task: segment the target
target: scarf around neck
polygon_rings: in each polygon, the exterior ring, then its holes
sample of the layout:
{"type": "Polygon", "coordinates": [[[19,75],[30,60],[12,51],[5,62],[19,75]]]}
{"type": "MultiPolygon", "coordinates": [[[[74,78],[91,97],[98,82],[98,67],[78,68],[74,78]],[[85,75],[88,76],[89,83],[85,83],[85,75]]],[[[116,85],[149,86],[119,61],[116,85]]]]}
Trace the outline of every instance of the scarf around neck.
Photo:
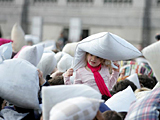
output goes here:
{"type": "Polygon", "coordinates": [[[102,95],[107,95],[105,96],[111,97],[111,95],[102,77],[98,71],[99,71],[101,67],[101,63],[99,66],[95,67],[93,67],[87,62],[88,69],[89,67],[94,75],[95,81],[102,95]]]}

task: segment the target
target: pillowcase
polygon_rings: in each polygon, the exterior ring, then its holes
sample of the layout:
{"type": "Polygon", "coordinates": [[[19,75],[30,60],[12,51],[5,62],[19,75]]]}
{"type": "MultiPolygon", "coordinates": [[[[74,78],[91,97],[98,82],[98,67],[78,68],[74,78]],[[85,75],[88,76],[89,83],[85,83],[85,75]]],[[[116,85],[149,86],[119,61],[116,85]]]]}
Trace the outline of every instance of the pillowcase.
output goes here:
{"type": "Polygon", "coordinates": [[[103,100],[91,99],[92,98],[82,97],[74,97],[76,98],[72,98],[68,99],[56,104],[57,105],[53,106],[50,112],[50,116],[49,120],[93,120],[97,113],[100,105],[100,102],[103,102],[103,100]]]}
{"type": "Polygon", "coordinates": [[[71,42],[73,43],[68,43],[63,47],[62,52],[63,52],[67,53],[73,57],[74,57],[77,44],[79,43],[77,42],[71,42]]]}
{"type": "Polygon", "coordinates": [[[126,116],[125,120],[159,120],[159,116],[160,102],[160,88],[156,89],[155,90],[150,92],[143,97],[132,103],[126,116]]]}
{"type": "Polygon", "coordinates": [[[13,50],[14,52],[18,52],[25,44],[25,36],[24,38],[25,34],[23,30],[19,24],[17,23],[15,24],[14,25],[11,32],[11,38],[13,41],[13,45],[12,43],[13,50]]]}
{"type": "Polygon", "coordinates": [[[25,35],[25,40],[26,42],[30,41],[34,42],[32,43],[35,44],[39,43],[40,39],[38,36],[30,34],[26,34],[28,35],[25,35]]]}
{"type": "Polygon", "coordinates": [[[131,103],[136,100],[136,98],[132,89],[129,85],[127,88],[122,91],[119,92],[115,94],[104,103],[112,110],[115,110],[117,112],[128,112],[129,108],[131,103]]]}
{"type": "Polygon", "coordinates": [[[62,57],[64,55],[68,53],[63,52],[59,52],[55,54],[55,56],[57,63],[58,65],[58,63],[62,57]]]}
{"type": "Polygon", "coordinates": [[[160,76],[159,71],[160,61],[159,63],[160,55],[160,41],[158,41],[146,47],[142,50],[142,52],[145,58],[148,60],[149,64],[150,65],[157,80],[160,82],[160,76]]]}
{"type": "Polygon", "coordinates": [[[1,57],[3,60],[10,59],[12,55],[12,43],[10,42],[11,43],[7,43],[0,46],[0,53],[1,57]]]}
{"type": "Polygon", "coordinates": [[[43,73],[43,78],[47,79],[46,78],[46,76],[51,74],[51,71],[52,73],[55,68],[57,64],[57,62],[54,56],[54,55],[53,51],[52,53],[43,53],[42,57],[40,61],[37,66],[37,68],[39,68],[43,73]]]}
{"type": "Polygon", "coordinates": [[[88,37],[79,42],[78,43],[77,45],[75,54],[74,59],[73,66],[74,70],[78,70],[77,69],[86,65],[85,57],[86,53],[87,52],[93,55],[97,56],[101,58],[110,60],[114,61],[125,60],[132,59],[137,57],[142,56],[141,52],[135,47],[131,44],[122,38],[114,34],[107,32],[100,32],[102,33],[95,34],[88,37]]]}
{"type": "Polygon", "coordinates": [[[22,59],[8,59],[10,60],[6,60],[1,63],[0,64],[0,72],[1,70],[0,79],[1,84],[0,86],[0,90],[1,92],[0,97],[8,101],[16,106],[23,108],[34,109],[38,109],[39,107],[38,95],[39,87],[39,80],[37,68],[27,61],[22,59]]]}
{"type": "Polygon", "coordinates": [[[45,47],[44,49],[44,53],[53,52],[53,50],[57,50],[56,49],[55,45],[51,45],[53,46],[45,47]]]}
{"type": "Polygon", "coordinates": [[[71,69],[72,61],[73,61],[73,57],[68,54],[66,54],[62,56],[57,65],[57,69],[61,72],[67,72],[65,71],[69,69],[70,67],[71,69]]]}
{"type": "Polygon", "coordinates": [[[52,86],[42,87],[42,102],[43,118],[44,120],[48,120],[49,118],[49,113],[52,107],[53,106],[60,102],[61,102],[69,98],[78,97],[82,96],[85,97],[99,99],[100,101],[101,97],[101,94],[94,89],[87,85],[81,84],[77,84],[75,85],[66,85],[52,86]]]}
{"type": "Polygon", "coordinates": [[[37,66],[37,65],[39,62],[42,56],[44,49],[44,45],[42,44],[38,44],[40,45],[28,46],[23,48],[20,52],[18,56],[18,58],[20,58],[28,61],[35,66],[37,66]]]}
{"type": "Polygon", "coordinates": [[[133,73],[133,74],[126,78],[127,79],[134,83],[137,87],[138,89],[141,88],[140,85],[139,79],[137,74],[135,73],[133,73]]]}

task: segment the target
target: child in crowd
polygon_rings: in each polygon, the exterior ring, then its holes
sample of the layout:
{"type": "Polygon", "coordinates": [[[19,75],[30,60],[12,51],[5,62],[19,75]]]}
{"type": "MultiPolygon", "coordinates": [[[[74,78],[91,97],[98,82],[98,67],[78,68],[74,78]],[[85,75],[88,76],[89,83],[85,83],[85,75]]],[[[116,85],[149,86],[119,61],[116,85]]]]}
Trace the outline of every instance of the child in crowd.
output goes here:
{"type": "MultiPolygon", "coordinates": [[[[107,61],[97,56],[93,55],[89,53],[86,53],[86,66],[80,68],[76,71],[76,75],[74,80],[74,84],[84,84],[88,85],[93,88],[97,90],[98,91],[100,91],[102,95],[106,95],[107,97],[111,97],[111,95],[109,91],[115,84],[118,78],[119,74],[119,66],[116,62],[115,65],[118,66],[118,69],[112,68],[113,69],[112,74],[110,74],[109,69],[109,67],[104,63],[107,61]]],[[[64,81],[66,85],[71,84],[71,82],[69,78],[73,75],[73,69],[71,68],[67,70],[67,71],[64,75],[64,81]]],[[[107,63],[112,63],[108,61],[107,63]]]]}

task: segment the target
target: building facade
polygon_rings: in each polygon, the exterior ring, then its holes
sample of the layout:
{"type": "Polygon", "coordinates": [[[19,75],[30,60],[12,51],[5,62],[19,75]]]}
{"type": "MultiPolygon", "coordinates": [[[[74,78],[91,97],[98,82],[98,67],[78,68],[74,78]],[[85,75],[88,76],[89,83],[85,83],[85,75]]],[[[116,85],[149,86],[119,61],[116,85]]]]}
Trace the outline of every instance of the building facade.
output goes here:
{"type": "Polygon", "coordinates": [[[151,43],[155,42],[155,35],[160,32],[160,0],[0,0],[0,25],[2,33],[4,38],[6,37],[10,37],[12,28],[15,23],[20,23],[22,27],[26,34],[31,34],[33,27],[33,18],[38,17],[42,20],[42,28],[41,26],[42,31],[41,40],[43,41],[49,39],[57,40],[61,32],[63,31],[65,36],[68,37],[70,19],[75,18],[79,18],[82,22],[81,26],[82,30],[82,39],[92,34],[105,31],[113,33],[118,35],[125,39],[137,47],[139,45],[146,46],[151,43]]]}

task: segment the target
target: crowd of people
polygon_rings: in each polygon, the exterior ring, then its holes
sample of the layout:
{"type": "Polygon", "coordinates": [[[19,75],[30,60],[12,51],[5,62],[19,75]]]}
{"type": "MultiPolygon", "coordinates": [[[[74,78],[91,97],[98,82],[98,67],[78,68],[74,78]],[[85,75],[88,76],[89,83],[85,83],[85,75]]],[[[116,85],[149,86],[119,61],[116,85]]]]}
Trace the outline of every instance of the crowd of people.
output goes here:
{"type": "Polygon", "coordinates": [[[122,38],[110,32],[103,32],[92,35],[76,43],[69,43],[68,52],[62,50],[66,46],[60,46],[59,50],[55,48],[52,43],[49,47],[43,42],[35,44],[31,45],[26,45],[23,31],[19,25],[15,25],[12,30],[11,39],[0,38],[0,72],[1,70],[0,79],[1,83],[0,90],[0,120],[158,120],[160,117],[159,113],[160,107],[160,87],[159,83],[160,77],[158,73],[160,52],[159,35],[156,36],[157,41],[140,51],[131,44],[122,38]]]}

